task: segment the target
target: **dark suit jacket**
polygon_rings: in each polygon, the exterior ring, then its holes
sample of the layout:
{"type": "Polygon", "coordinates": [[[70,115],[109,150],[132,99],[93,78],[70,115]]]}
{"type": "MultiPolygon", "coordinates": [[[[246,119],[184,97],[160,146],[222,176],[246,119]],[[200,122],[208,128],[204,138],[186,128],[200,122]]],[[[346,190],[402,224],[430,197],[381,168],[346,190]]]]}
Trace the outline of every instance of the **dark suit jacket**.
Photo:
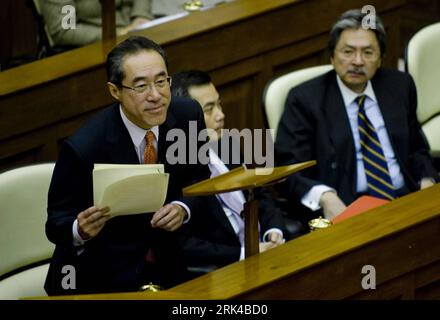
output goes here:
{"type": "MultiPolygon", "coordinates": [[[[137,291],[140,286],[151,281],[167,288],[184,280],[185,267],[179,257],[180,251],[176,245],[175,232],[167,232],[161,229],[152,229],[150,223],[152,213],[116,217],[109,220],[98,235],[85,243],[84,250],[79,256],[73,244],[72,225],[78,213],[93,205],[92,169],[95,163],[138,164],[139,161],[129,134],[120,116],[119,105],[114,104],[96,115],[63,143],[53,174],[48,197],[48,219],[46,223],[46,234],[50,241],[57,244],[45,284],[46,291],[50,294],[67,294],[89,292],[137,291]],[[62,271],[63,265],[73,265],[76,271],[76,290],[63,290],[61,285],[63,277],[62,271]],[[155,251],[158,269],[147,266],[145,257],[149,247],[155,251]]],[[[209,168],[198,164],[170,165],[166,156],[166,151],[173,141],[166,141],[167,134],[171,128],[179,128],[188,135],[190,120],[197,121],[197,132],[205,127],[203,115],[198,105],[189,100],[173,97],[165,123],[159,127],[158,162],[163,163],[170,176],[166,203],[177,199],[188,205],[192,212],[197,212],[197,198],[183,198],[181,192],[182,188],[195,182],[209,177],[209,168]]]]}
{"type": "MultiPolygon", "coordinates": [[[[207,267],[213,269],[238,261],[240,256],[241,246],[239,240],[222,207],[216,196],[203,196],[200,201],[204,204],[200,206],[202,211],[183,228],[186,232],[186,237],[183,241],[183,248],[188,267],[207,267]]],[[[255,197],[259,202],[259,213],[260,233],[261,237],[268,230],[272,228],[279,228],[287,237],[286,227],[281,210],[277,208],[269,193],[260,188],[255,190],[255,197]]],[[[230,152],[231,159],[225,163],[229,169],[233,169],[241,164],[233,164],[232,155],[230,152]]],[[[225,162],[222,156],[219,157],[225,162]]]]}
{"type": "MultiPolygon", "coordinates": [[[[323,75],[294,88],[289,92],[284,112],[279,125],[275,148],[277,165],[283,165],[316,159],[317,165],[299,174],[289,177],[285,191],[291,195],[296,195],[299,199],[314,186],[318,184],[325,184],[337,190],[339,196],[347,205],[356,199],[356,167],[355,150],[352,133],[341,93],[336,80],[336,74],[333,70],[323,75]]],[[[429,177],[439,179],[428,153],[428,148],[416,117],[417,97],[415,85],[411,77],[407,74],[393,70],[379,69],[371,80],[391,143],[404,178],[408,191],[418,190],[420,178],[429,177]]]]}

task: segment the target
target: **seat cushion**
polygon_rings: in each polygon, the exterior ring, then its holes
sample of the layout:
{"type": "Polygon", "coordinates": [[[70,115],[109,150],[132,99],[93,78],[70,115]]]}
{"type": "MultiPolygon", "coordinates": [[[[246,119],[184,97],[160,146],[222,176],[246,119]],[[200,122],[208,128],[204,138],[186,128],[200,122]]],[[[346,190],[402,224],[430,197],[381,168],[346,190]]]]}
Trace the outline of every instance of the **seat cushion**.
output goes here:
{"type": "Polygon", "coordinates": [[[50,264],[46,264],[28,269],[13,275],[0,281],[0,300],[15,300],[19,299],[23,297],[28,297],[47,296],[47,295],[44,289],[44,284],[47,273],[50,264]]]}

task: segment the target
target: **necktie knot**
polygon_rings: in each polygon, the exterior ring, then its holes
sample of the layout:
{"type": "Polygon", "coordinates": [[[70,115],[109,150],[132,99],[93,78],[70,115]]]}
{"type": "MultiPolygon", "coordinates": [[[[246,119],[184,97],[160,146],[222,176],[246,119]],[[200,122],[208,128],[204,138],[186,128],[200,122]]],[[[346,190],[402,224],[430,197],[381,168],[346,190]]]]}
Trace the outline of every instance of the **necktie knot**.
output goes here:
{"type": "Polygon", "coordinates": [[[364,104],[366,97],[366,95],[361,95],[359,96],[355,99],[355,100],[359,107],[359,112],[364,109],[364,104]]]}
{"type": "Polygon", "coordinates": [[[154,142],[155,138],[154,134],[150,129],[146,134],[145,138],[146,142],[146,146],[144,152],[144,163],[147,164],[153,164],[157,162],[157,155],[156,150],[154,146],[154,142]]]}
{"type": "Polygon", "coordinates": [[[147,132],[145,138],[147,142],[147,144],[153,144],[154,142],[155,137],[153,132],[150,130],[148,131],[147,132]]]}

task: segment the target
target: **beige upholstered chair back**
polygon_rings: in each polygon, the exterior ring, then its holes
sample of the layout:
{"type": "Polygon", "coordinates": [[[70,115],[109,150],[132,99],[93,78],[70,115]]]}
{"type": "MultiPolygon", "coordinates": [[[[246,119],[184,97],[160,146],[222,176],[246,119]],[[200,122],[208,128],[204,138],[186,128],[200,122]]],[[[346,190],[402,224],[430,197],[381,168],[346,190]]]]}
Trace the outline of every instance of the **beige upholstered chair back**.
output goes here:
{"type": "Polygon", "coordinates": [[[32,295],[44,295],[43,285],[48,266],[47,262],[51,257],[55,246],[47,240],[45,233],[45,224],[47,216],[47,195],[54,166],[54,162],[27,166],[0,173],[0,295],[0,299],[12,299],[32,295]],[[42,266],[38,264],[47,264],[42,266]]]}
{"type": "Polygon", "coordinates": [[[333,68],[331,65],[322,65],[320,66],[312,67],[298,70],[279,77],[270,82],[266,87],[263,97],[263,101],[268,124],[270,129],[273,129],[272,133],[272,137],[275,141],[278,125],[281,117],[283,113],[288,93],[290,89],[306,81],[323,74],[333,68]]]}
{"type": "Polygon", "coordinates": [[[407,61],[408,71],[414,79],[417,88],[418,98],[418,119],[427,138],[432,150],[440,151],[440,22],[426,27],[417,32],[411,39],[408,45],[407,56],[407,61]]]}

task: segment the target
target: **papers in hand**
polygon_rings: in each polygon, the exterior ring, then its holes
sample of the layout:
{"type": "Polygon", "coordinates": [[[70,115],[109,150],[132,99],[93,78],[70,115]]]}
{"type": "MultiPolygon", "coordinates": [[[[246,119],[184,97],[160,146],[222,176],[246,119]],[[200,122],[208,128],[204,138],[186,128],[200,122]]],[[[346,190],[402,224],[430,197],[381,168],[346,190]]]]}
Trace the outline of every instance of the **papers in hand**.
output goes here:
{"type": "Polygon", "coordinates": [[[163,164],[140,164],[132,165],[110,164],[95,164],[93,172],[93,181],[94,205],[101,206],[108,206],[110,209],[110,215],[114,216],[154,212],[160,209],[164,204],[167,192],[169,174],[165,173],[163,164]]]}

